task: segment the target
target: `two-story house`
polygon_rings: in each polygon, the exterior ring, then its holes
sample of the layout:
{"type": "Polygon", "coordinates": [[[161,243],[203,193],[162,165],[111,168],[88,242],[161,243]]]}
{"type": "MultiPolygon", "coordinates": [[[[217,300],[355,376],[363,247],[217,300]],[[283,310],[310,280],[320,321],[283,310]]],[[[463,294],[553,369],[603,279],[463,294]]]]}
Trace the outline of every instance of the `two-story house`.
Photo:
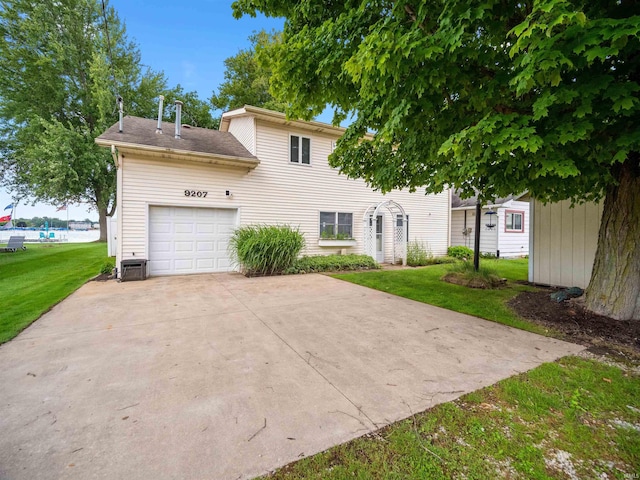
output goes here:
{"type": "Polygon", "coordinates": [[[110,148],[117,168],[117,264],[126,259],[147,259],[148,275],[203,273],[234,270],[227,248],[228,238],[235,227],[248,224],[287,224],[300,229],[306,240],[304,254],[367,253],[380,262],[399,263],[406,257],[406,242],[417,240],[425,243],[435,255],[445,255],[449,241],[450,191],[426,196],[423,188],[413,192],[396,190],[384,195],[371,189],[361,180],[349,179],[328,165],[328,158],[344,129],[320,122],[287,120],[284,114],[249,106],[223,114],[219,131],[165,123],[127,116],[95,140],[99,145],[110,148]]]}

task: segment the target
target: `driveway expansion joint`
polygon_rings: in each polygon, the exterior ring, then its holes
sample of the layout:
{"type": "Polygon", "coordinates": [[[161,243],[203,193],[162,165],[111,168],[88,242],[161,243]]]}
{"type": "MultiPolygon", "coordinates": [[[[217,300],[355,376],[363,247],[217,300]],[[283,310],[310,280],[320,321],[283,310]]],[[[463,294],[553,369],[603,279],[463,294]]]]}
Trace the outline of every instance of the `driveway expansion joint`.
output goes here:
{"type": "MultiPolygon", "coordinates": [[[[361,414],[369,421],[373,428],[366,427],[362,421],[358,420],[362,425],[369,429],[367,431],[373,431],[379,428],[376,422],[363,411],[361,406],[358,405],[320,371],[310,363],[311,358],[313,355],[308,352],[304,352],[309,354],[309,359],[307,359],[299,352],[277,332],[253,310],[239,298],[225,285],[222,286],[259,321],[269,330],[285,345],[292,351],[306,364],[322,378],[337,392],[345,399],[361,414]]],[[[339,412],[354,417],[353,416],[344,412],[339,412]]]]}

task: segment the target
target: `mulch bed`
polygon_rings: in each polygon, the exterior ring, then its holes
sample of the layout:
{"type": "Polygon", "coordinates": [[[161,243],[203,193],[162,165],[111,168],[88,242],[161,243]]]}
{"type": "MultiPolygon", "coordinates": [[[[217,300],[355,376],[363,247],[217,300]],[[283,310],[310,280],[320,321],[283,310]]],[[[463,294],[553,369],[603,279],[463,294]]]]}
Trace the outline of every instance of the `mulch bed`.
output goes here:
{"type": "Polygon", "coordinates": [[[611,354],[634,360],[640,359],[640,321],[621,321],[594,314],[584,309],[578,299],[558,303],[550,298],[550,294],[557,290],[549,289],[533,292],[523,292],[511,300],[509,304],[519,315],[535,323],[549,328],[561,333],[563,339],[589,347],[589,352],[611,354]]]}

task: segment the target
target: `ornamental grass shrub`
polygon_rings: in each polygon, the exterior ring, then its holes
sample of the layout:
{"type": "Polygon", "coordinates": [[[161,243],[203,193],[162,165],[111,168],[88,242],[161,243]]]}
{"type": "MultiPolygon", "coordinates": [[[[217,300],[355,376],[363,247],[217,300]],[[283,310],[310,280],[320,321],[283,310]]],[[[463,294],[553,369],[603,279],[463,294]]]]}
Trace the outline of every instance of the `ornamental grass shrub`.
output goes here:
{"type": "Polygon", "coordinates": [[[442,279],[447,282],[474,288],[487,289],[499,288],[505,284],[505,280],[499,276],[498,271],[490,267],[480,265],[479,270],[475,270],[473,262],[469,261],[457,262],[448,268],[448,273],[442,279]]]}
{"type": "Polygon", "coordinates": [[[283,273],[294,263],[305,244],[304,238],[297,228],[293,228],[288,225],[248,225],[237,228],[230,237],[229,248],[232,259],[240,268],[243,273],[248,276],[275,275],[283,273]]]}

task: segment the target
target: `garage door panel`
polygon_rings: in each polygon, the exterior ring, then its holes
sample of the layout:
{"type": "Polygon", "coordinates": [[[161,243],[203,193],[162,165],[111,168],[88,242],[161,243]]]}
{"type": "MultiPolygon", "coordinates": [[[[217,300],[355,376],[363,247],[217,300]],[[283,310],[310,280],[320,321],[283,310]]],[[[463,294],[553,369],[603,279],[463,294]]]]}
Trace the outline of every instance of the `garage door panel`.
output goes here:
{"type": "Polygon", "coordinates": [[[216,226],[214,222],[200,223],[200,222],[196,224],[196,233],[199,234],[211,234],[215,233],[215,228],[216,226]]]}
{"type": "Polygon", "coordinates": [[[195,252],[195,242],[193,241],[175,241],[174,245],[174,250],[176,253],[195,252]]]}
{"type": "Polygon", "coordinates": [[[164,222],[159,222],[151,224],[150,228],[150,232],[153,234],[166,234],[171,233],[171,224],[170,222],[162,221],[164,222]]]}
{"type": "Polygon", "coordinates": [[[155,253],[166,253],[171,251],[171,242],[161,241],[150,242],[150,251],[152,254],[155,253]]]}
{"type": "Polygon", "coordinates": [[[186,258],[188,259],[175,259],[174,262],[174,267],[177,272],[188,272],[193,270],[195,265],[195,261],[191,258],[186,258]]]}
{"type": "Polygon", "coordinates": [[[181,221],[180,222],[176,222],[174,225],[174,232],[177,234],[190,234],[194,233],[195,225],[192,223],[185,223],[181,221]]]}
{"type": "Polygon", "coordinates": [[[202,252],[208,253],[210,252],[214,252],[216,248],[216,246],[215,242],[211,241],[198,241],[197,244],[197,250],[199,253],[202,252]]]}
{"type": "Polygon", "coordinates": [[[230,209],[215,209],[176,207],[150,207],[149,224],[149,270],[151,275],[164,275],[228,271],[232,269],[227,250],[228,240],[236,225],[235,218],[238,211],[230,209]]]}
{"type": "Polygon", "coordinates": [[[203,270],[207,271],[215,268],[215,260],[210,258],[206,259],[197,259],[196,261],[196,265],[197,269],[201,271],[203,270]]]}
{"type": "Polygon", "coordinates": [[[174,217],[185,218],[195,219],[196,215],[195,208],[187,208],[175,207],[171,207],[172,209],[172,214],[174,217]]]}

